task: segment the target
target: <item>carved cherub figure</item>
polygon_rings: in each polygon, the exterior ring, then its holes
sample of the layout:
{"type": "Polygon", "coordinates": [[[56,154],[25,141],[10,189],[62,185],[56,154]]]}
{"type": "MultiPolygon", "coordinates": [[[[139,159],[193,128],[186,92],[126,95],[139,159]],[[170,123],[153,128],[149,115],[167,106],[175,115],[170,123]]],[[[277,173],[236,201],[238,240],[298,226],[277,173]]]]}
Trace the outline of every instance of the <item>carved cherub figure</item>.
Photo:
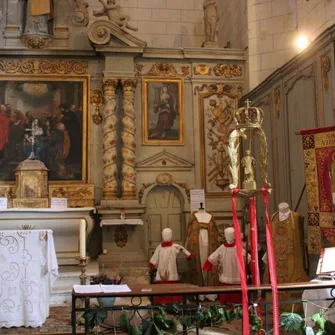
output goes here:
{"type": "Polygon", "coordinates": [[[121,8],[118,4],[117,6],[115,0],[107,0],[107,3],[103,0],[97,0],[103,5],[102,9],[97,11],[93,11],[93,15],[97,17],[102,16],[107,16],[111,22],[112,22],[120,27],[120,28],[124,29],[126,28],[131,30],[136,31],[139,29],[130,25],[129,26],[130,17],[127,15],[121,13],[121,8]]]}

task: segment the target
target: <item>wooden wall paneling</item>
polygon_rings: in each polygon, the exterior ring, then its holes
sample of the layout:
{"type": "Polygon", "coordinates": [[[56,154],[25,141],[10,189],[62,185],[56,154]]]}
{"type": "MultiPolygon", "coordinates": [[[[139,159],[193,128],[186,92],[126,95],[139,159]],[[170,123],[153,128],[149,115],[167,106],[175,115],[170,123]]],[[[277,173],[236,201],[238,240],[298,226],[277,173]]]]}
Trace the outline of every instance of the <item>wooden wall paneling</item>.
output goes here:
{"type": "Polygon", "coordinates": [[[317,90],[319,97],[320,105],[320,109],[321,119],[320,126],[327,126],[334,125],[335,121],[335,117],[333,105],[334,98],[333,85],[334,61],[333,52],[333,46],[327,46],[327,48],[319,53],[317,57],[318,71],[316,80],[318,89],[317,90]]]}
{"type": "MultiPolygon", "coordinates": [[[[300,195],[305,183],[304,164],[303,152],[301,138],[296,132],[302,129],[314,128],[319,126],[318,122],[319,118],[315,72],[316,63],[314,62],[297,71],[296,75],[285,82],[286,125],[287,133],[287,144],[286,161],[288,164],[284,166],[288,173],[289,181],[289,202],[294,210],[298,202],[300,195]]],[[[304,193],[297,211],[307,217],[307,202],[306,193],[304,193]]]]}
{"type": "MultiPolygon", "coordinates": [[[[268,177],[269,182],[273,185],[274,176],[273,171],[273,162],[272,158],[273,148],[271,134],[271,116],[273,108],[273,98],[270,90],[264,93],[259,97],[254,98],[255,103],[251,104],[254,106],[262,109],[264,113],[264,118],[262,127],[266,136],[267,141],[268,155],[268,165],[267,169],[268,177]]],[[[264,229],[265,227],[265,208],[264,203],[262,197],[257,197],[257,216],[259,228],[264,229]]],[[[254,144],[252,153],[258,163],[260,161],[259,146],[259,140],[258,136],[255,136],[253,144],[254,144]]],[[[269,198],[269,212],[271,216],[272,212],[273,214],[275,201],[274,200],[273,193],[269,198]]],[[[260,179],[259,169],[259,165],[257,165],[256,174],[256,181],[258,187],[262,186],[260,179]]]]}

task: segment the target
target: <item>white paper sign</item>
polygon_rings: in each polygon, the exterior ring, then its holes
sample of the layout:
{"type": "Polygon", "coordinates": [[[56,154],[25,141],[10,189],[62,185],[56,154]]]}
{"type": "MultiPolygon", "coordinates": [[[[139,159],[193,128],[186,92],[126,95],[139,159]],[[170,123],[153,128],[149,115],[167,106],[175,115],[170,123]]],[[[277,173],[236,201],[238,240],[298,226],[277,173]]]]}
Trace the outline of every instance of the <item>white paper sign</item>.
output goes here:
{"type": "Polygon", "coordinates": [[[200,189],[196,190],[190,190],[190,196],[191,210],[191,214],[193,211],[197,211],[200,207],[200,203],[202,203],[203,208],[205,209],[205,193],[204,189],[200,189]]]}
{"type": "Polygon", "coordinates": [[[0,209],[7,209],[8,205],[8,199],[5,197],[1,198],[0,199],[0,209]]]}
{"type": "Polygon", "coordinates": [[[51,198],[51,208],[54,209],[62,209],[67,208],[67,198],[51,198]]]}

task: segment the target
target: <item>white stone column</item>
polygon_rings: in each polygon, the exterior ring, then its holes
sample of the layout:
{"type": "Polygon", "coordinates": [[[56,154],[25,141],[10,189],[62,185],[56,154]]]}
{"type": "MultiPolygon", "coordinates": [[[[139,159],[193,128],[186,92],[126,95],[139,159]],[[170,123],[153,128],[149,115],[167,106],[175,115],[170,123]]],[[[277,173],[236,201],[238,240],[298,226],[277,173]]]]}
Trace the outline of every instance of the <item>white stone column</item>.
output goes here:
{"type": "Polygon", "coordinates": [[[136,141],[135,138],[135,117],[134,98],[137,81],[136,79],[122,79],[121,82],[123,94],[122,98],[123,102],[122,131],[121,135],[122,141],[122,156],[123,160],[122,165],[122,199],[129,200],[136,199],[136,181],[135,158],[136,141]]]}
{"type": "Polygon", "coordinates": [[[117,163],[116,136],[117,138],[116,129],[117,120],[116,117],[116,98],[115,93],[118,83],[118,79],[112,78],[103,78],[102,85],[104,94],[105,104],[103,110],[103,184],[103,200],[113,199],[117,199],[117,178],[118,174],[117,167],[117,163]]]}

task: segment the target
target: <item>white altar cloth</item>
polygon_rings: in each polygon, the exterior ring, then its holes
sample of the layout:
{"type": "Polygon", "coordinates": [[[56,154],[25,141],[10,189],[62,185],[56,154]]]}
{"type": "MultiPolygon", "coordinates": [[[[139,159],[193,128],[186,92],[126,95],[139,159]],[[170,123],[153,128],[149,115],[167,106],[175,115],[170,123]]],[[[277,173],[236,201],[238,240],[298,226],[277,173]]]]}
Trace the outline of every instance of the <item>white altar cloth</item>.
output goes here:
{"type": "Polygon", "coordinates": [[[17,327],[24,326],[37,327],[41,326],[49,315],[49,299],[51,288],[58,276],[58,267],[54,244],[53,235],[52,230],[2,230],[0,233],[0,327],[17,327]]]}

